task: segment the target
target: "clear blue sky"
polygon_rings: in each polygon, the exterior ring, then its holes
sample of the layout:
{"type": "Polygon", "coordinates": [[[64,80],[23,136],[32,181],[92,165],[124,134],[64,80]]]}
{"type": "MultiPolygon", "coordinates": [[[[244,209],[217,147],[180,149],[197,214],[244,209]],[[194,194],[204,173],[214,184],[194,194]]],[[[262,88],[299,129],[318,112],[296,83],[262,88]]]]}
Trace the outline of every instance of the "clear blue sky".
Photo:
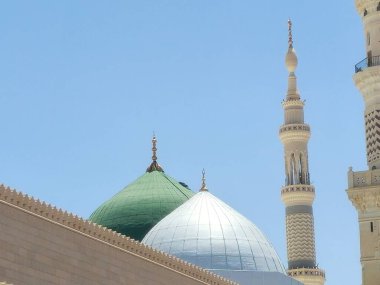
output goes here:
{"type": "Polygon", "coordinates": [[[352,80],[354,65],[365,57],[361,20],[354,9],[354,0],[288,1],[147,0],[143,1],[14,1],[0,2],[0,126],[1,136],[0,159],[0,182],[87,218],[96,207],[142,174],[150,162],[152,132],[158,136],[158,160],[169,175],[188,184],[195,191],[199,190],[202,168],[206,168],[208,189],[258,225],[272,242],[286,265],[284,207],[280,199],[280,189],[284,182],[283,148],[278,138],[278,130],[283,121],[282,101],[287,87],[287,72],[283,62],[287,48],[287,18],[293,18],[294,43],[299,59],[298,77],[301,96],[306,100],[305,117],[312,129],[309,151],[311,178],[316,187],[317,197],[314,206],[318,263],[327,273],[327,284],[361,284],[357,215],[346,195],[348,166],[353,166],[354,170],[366,170],[362,99],[352,80]]]}

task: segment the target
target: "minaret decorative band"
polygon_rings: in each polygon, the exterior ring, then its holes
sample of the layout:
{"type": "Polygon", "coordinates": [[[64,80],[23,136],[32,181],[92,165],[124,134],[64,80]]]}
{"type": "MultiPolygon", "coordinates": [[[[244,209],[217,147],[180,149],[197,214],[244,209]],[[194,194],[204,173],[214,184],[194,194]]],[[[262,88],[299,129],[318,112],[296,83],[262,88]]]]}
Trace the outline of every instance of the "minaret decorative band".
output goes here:
{"type": "Polygon", "coordinates": [[[378,285],[380,281],[380,188],[380,32],[380,1],[370,0],[355,0],[357,10],[362,19],[364,30],[366,53],[365,58],[355,65],[355,73],[353,77],[355,84],[360,91],[363,97],[365,105],[364,115],[367,163],[368,169],[364,171],[360,171],[354,172],[351,167],[348,172],[348,188],[347,193],[349,198],[355,207],[358,213],[360,240],[360,250],[361,256],[360,260],[362,269],[362,285],[378,285]]]}
{"type": "Polygon", "coordinates": [[[314,200],[315,194],[314,188],[310,183],[310,178],[308,160],[308,150],[307,146],[310,135],[310,127],[304,121],[304,101],[301,100],[297,87],[297,79],[295,73],[298,62],[293,46],[292,23],[289,19],[289,28],[288,51],[286,55],[286,65],[289,72],[288,83],[288,88],[286,97],[282,104],[284,111],[284,123],[280,128],[279,135],[284,147],[285,171],[285,186],[283,186],[281,193],[281,197],[286,207],[286,228],[287,244],[288,266],[288,274],[306,285],[320,285],[324,284],[325,278],[323,270],[317,268],[316,261],[314,223],[312,204],[314,200]]]}

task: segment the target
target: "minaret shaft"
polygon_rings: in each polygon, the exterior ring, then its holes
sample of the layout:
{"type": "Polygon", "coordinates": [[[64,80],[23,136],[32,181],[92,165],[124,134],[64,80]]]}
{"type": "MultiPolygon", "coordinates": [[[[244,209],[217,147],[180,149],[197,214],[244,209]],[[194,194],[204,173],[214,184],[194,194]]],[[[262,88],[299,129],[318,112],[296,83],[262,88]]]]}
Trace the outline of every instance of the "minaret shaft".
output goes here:
{"type": "Polygon", "coordinates": [[[307,285],[323,285],[325,279],[323,271],[317,268],[315,247],[314,222],[312,204],[314,200],[314,188],[310,183],[310,178],[308,160],[308,141],[310,137],[310,128],[304,121],[304,103],[301,99],[297,87],[297,79],[295,73],[298,61],[293,46],[293,41],[290,21],[289,26],[289,48],[286,57],[286,64],[289,72],[288,83],[288,88],[286,97],[282,104],[284,111],[284,124],[280,128],[280,138],[284,146],[285,174],[285,186],[282,188],[281,197],[286,207],[286,229],[288,261],[288,271],[289,275],[307,285]]]}
{"type": "Polygon", "coordinates": [[[380,278],[380,2],[371,0],[355,0],[356,7],[359,14],[362,18],[364,29],[364,33],[366,44],[366,58],[360,62],[355,67],[355,74],[353,77],[355,84],[360,91],[363,97],[365,105],[364,118],[365,123],[366,151],[368,170],[359,172],[353,172],[351,167],[348,173],[348,188],[347,193],[349,198],[357,210],[358,214],[360,234],[360,245],[362,272],[362,285],[378,285],[380,278]]]}
{"type": "MultiPolygon", "coordinates": [[[[310,180],[308,166],[308,150],[307,145],[310,135],[310,129],[308,125],[304,124],[304,112],[303,107],[304,103],[300,99],[295,86],[289,86],[287,96],[283,104],[285,116],[285,123],[280,130],[280,137],[284,145],[285,173],[285,189],[294,189],[299,186],[310,186],[310,180]]],[[[300,268],[316,268],[313,213],[312,208],[312,202],[314,199],[314,191],[305,194],[310,196],[307,202],[303,198],[299,199],[297,192],[284,192],[282,196],[292,196],[292,201],[289,202],[284,200],[286,207],[286,228],[287,238],[288,266],[289,270],[300,268]]],[[[292,71],[289,76],[293,80],[289,80],[290,83],[295,82],[295,75],[292,71]]],[[[308,191],[314,188],[307,187],[308,191]]]]}

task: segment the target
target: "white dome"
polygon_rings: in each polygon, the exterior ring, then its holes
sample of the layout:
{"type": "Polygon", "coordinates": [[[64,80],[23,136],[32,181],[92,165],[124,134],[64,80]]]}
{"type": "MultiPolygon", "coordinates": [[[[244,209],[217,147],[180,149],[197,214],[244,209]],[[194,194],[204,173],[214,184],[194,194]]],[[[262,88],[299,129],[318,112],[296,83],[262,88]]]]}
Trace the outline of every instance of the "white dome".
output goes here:
{"type": "Polygon", "coordinates": [[[286,273],[275,250],[260,230],[246,218],[207,191],[201,191],[164,218],[149,231],[142,242],[146,244],[204,268],[212,270],[224,270],[265,271],[286,273]]]}

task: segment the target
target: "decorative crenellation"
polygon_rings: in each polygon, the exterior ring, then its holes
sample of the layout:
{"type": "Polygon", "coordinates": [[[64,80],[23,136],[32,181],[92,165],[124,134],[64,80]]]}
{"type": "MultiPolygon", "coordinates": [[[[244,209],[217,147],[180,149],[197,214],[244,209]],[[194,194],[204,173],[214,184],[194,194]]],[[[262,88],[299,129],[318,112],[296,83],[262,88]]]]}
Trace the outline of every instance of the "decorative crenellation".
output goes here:
{"type": "Polygon", "coordinates": [[[307,142],[309,140],[310,136],[310,127],[306,124],[288,124],[280,127],[279,134],[279,136],[281,140],[284,144],[289,142],[302,140],[307,142]]]}
{"type": "Polygon", "coordinates": [[[302,184],[298,185],[290,185],[282,187],[281,194],[289,193],[294,192],[309,192],[314,193],[315,191],[315,189],[313,185],[305,185],[302,184]]]}
{"type": "Polygon", "coordinates": [[[303,100],[297,99],[291,99],[287,98],[287,99],[282,101],[282,104],[283,108],[290,107],[290,106],[294,107],[295,106],[300,107],[304,107],[305,104],[303,100]]]}
{"type": "Polygon", "coordinates": [[[298,268],[296,269],[288,270],[288,275],[292,277],[305,276],[320,276],[324,278],[325,278],[325,273],[322,269],[316,268],[298,268]]]}
{"type": "Polygon", "coordinates": [[[281,194],[281,198],[283,202],[286,206],[301,205],[309,205],[311,206],[315,198],[315,194],[314,187],[311,185],[291,185],[289,186],[283,187],[281,194]],[[284,189],[288,190],[290,191],[284,191],[284,189]],[[297,191],[297,189],[299,190],[301,191],[297,191]],[[291,190],[296,190],[294,191],[291,190]],[[307,191],[304,190],[309,190],[307,191]]]}
{"type": "Polygon", "coordinates": [[[310,128],[309,125],[305,124],[286,124],[281,126],[279,132],[280,134],[284,132],[291,131],[305,131],[310,132],[310,128]]]}
{"type": "Polygon", "coordinates": [[[78,233],[92,238],[108,244],[134,255],[158,264],[162,266],[190,277],[201,281],[207,284],[220,285],[236,285],[238,284],[225,278],[217,275],[204,269],[146,245],[119,233],[107,228],[57,208],[56,207],[17,191],[0,184],[0,202],[11,206],[19,208],[31,214],[42,218],[56,224],[67,228],[78,233]]]}
{"type": "Polygon", "coordinates": [[[348,172],[348,183],[349,188],[362,187],[380,185],[380,169],[376,169],[368,171],[365,171],[353,172],[351,167],[348,172]]]}

